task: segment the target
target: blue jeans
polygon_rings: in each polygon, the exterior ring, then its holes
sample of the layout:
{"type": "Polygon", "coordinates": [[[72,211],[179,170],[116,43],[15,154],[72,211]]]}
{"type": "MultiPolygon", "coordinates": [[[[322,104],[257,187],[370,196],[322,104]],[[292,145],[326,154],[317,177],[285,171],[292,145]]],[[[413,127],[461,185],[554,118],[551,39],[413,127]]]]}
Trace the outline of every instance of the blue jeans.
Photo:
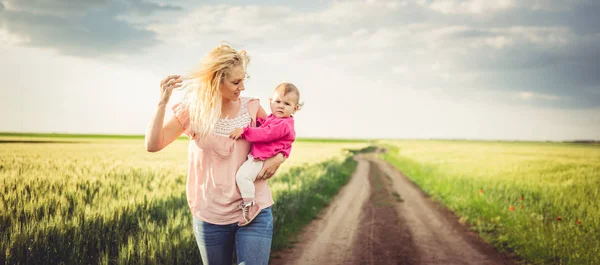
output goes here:
{"type": "Polygon", "coordinates": [[[204,265],[229,265],[233,263],[233,251],[235,246],[236,253],[239,265],[268,265],[269,258],[273,233],[273,219],[271,206],[262,210],[258,216],[249,224],[245,226],[238,226],[237,223],[226,225],[217,225],[205,222],[198,219],[194,218],[193,223],[194,232],[204,265]]]}

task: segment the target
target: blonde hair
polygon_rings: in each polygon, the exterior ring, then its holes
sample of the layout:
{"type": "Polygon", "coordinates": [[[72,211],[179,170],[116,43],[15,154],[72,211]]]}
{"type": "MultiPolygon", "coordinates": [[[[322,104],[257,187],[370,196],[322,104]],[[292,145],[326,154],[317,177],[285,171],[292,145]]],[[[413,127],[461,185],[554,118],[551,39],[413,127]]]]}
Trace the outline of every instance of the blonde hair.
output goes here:
{"type": "Polygon", "coordinates": [[[294,84],[290,83],[281,83],[275,88],[275,92],[277,92],[284,96],[288,94],[289,93],[295,93],[297,96],[297,100],[296,104],[298,105],[298,109],[299,111],[304,104],[300,102],[300,93],[298,89],[294,84]]]}
{"type": "Polygon", "coordinates": [[[187,90],[182,102],[189,112],[190,122],[190,128],[193,132],[195,137],[204,138],[214,131],[214,127],[221,115],[222,101],[222,96],[220,90],[220,86],[223,78],[229,75],[234,67],[241,66],[245,72],[250,61],[250,58],[244,50],[237,51],[228,43],[221,43],[210,51],[202,60],[200,64],[195,71],[188,73],[185,78],[190,80],[185,89],[187,90]]]}

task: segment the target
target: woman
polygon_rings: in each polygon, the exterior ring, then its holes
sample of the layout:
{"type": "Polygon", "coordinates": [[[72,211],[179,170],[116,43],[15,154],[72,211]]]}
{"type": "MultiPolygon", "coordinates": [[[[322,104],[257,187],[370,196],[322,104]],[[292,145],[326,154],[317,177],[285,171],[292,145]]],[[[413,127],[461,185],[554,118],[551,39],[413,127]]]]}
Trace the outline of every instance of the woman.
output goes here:
{"type": "Polygon", "coordinates": [[[235,127],[255,126],[256,117],[264,118],[267,116],[257,100],[239,96],[245,88],[246,69],[250,59],[244,51],[238,51],[226,44],[221,44],[212,50],[201,62],[199,68],[188,77],[195,86],[185,86],[187,91],[182,102],[173,106],[174,116],[163,124],[166,106],[173,90],[182,86],[183,77],[176,75],[169,76],[161,81],[160,100],[147,132],[145,140],[147,151],[154,152],[161,150],[184,133],[189,137],[188,160],[187,199],[193,218],[194,233],[201,253],[203,264],[231,264],[234,247],[238,258],[238,263],[251,264],[268,264],[273,231],[273,219],[271,209],[273,201],[267,181],[285,160],[284,156],[280,154],[267,160],[255,183],[257,205],[261,208],[261,212],[251,224],[242,227],[237,225],[241,217],[239,207],[243,203],[235,181],[236,171],[245,160],[250,150],[251,144],[244,140],[234,140],[227,137],[235,127]]]}

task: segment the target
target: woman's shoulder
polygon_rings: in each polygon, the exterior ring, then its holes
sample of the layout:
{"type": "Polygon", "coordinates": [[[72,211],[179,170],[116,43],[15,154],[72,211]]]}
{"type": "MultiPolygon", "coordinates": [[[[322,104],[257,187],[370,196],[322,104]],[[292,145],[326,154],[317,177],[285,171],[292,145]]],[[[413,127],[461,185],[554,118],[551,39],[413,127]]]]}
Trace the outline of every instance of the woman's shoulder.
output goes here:
{"type": "Polygon", "coordinates": [[[241,102],[245,105],[246,104],[250,103],[251,104],[255,103],[259,103],[259,98],[255,97],[240,97],[241,102]]]}
{"type": "Polygon", "coordinates": [[[242,97],[240,98],[243,108],[246,109],[253,114],[257,112],[260,107],[260,103],[258,98],[254,97],[242,97]]]}

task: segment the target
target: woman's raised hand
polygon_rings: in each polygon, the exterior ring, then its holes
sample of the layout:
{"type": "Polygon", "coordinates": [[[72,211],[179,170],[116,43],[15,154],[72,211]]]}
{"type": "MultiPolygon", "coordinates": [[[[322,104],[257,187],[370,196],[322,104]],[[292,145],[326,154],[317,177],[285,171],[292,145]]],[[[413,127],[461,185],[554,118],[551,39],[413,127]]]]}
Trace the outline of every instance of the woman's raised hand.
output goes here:
{"type": "Polygon", "coordinates": [[[176,89],[182,86],[183,79],[182,79],[180,75],[170,75],[163,79],[160,84],[161,97],[160,98],[161,102],[166,103],[168,103],[170,97],[172,93],[173,89],[176,89]]]}

